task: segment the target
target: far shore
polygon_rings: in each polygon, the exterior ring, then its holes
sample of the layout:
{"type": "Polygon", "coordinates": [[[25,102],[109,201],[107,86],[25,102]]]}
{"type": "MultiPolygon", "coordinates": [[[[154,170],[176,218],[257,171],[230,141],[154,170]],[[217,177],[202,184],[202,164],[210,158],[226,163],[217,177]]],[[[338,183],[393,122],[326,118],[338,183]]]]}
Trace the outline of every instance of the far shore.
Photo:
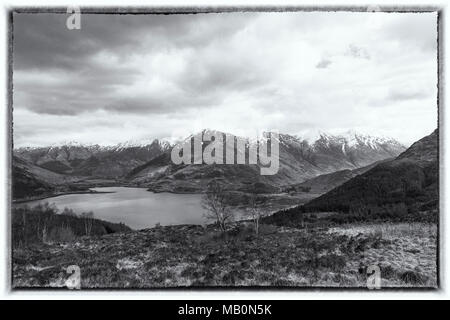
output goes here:
{"type": "Polygon", "coordinates": [[[166,190],[160,190],[162,191],[152,189],[150,188],[146,188],[145,186],[146,190],[146,191],[151,192],[157,194],[162,193],[179,194],[186,194],[197,195],[201,195],[205,193],[200,191],[199,192],[185,191],[187,192],[182,191],[166,190]]]}
{"type": "Polygon", "coordinates": [[[89,194],[110,193],[116,193],[113,191],[97,191],[89,189],[90,190],[78,191],[70,191],[58,193],[44,195],[40,196],[32,197],[25,199],[13,199],[12,202],[13,204],[17,204],[30,202],[39,200],[43,200],[51,198],[53,198],[65,195],[76,194],[89,194]]]}

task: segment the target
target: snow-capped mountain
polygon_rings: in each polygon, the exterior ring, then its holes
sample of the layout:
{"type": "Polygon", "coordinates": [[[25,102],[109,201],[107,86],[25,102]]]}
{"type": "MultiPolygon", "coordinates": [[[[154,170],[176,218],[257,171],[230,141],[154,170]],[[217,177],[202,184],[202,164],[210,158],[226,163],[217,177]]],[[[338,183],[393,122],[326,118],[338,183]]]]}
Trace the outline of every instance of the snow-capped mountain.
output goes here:
{"type": "MultiPolygon", "coordinates": [[[[388,206],[392,209],[394,205],[403,206],[404,210],[399,210],[388,211],[388,215],[393,213],[399,217],[403,214],[412,216],[412,212],[425,211],[438,208],[439,203],[438,176],[439,172],[438,159],[438,132],[437,128],[434,132],[412,144],[408,149],[393,160],[380,163],[361,175],[357,175],[345,183],[306,204],[305,207],[316,210],[337,211],[354,211],[359,210],[359,214],[376,215],[380,218],[387,212],[383,209],[388,206]]],[[[420,219],[425,219],[423,212],[420,219]]]]}
{"type": "MultiPolygon", "coordinates": [[[[264,183],[269,189],[291,184],[299,183],[319,175],[346,169],[354,169],[369,165],[374,162],[398,156],[406,148],[394,139],[364,135],[355,133],[344,135],[334,135],[323,133],[314,141],[309,141],[300,137],[281,133],[278,135],[279,145],[279,172],[271,176],[261,176],[258,165],[209,166],[205,165],[173,165],[170,155],[172,147],[167,141],[129,141],[112,146],[84,145],[74,142],[46,147],[32,148],[20,148],[13,151],[15,156],[33,165],[61,174],[94,178],[126,178],[129,183],[153,187],[159,190],[168,190],[197,188],[202,189],[207,182],[214,178],[220,178],[239,188],[254,182],[264,183]]],[[[201,137],[206,134],[213,135],[225,134],[214,130],[206,129],[194,135],[201,137]]],[[[255,139],[249,138],[248,143],[254,143],[255,139]]],[[[182,141],[189,141],[192,135],[182,141]]],[[[266,132],[261,136],[267,136],[266,132]]]]}
{"type": "Polygon", "coordinates": [[[87,145],[71,142],[64,145],[56,145],[47,147],[27,148],[21,148],[14,150],[14,155],[30,163],[57,173],[105,178],[117,178],[122,176],[134,168],[145,163],[169,149],[170,145],[164,141],[154,140],[149,143],[126,142],[113,146],[87,145]]]}
{"type": "Polygon", "coordinates": [[[401,143],[391,138],[383,138],[357,134],[352,134],[347,136],[339,135],[333,135],[322,133],[315,141],[311,141],[295,136],[280,134],[280,159],[286,157],[285,161],[292,163],[296,161],[305,162],[306,166],[310,165],[314,166],[306,170],[310,172],[315,176],[314,171],[323,171],[320,174],[332,172],[345,169],[354,169],[368,165],[376,161],[382,160],[396,156],[406,149],[401,143]]]}
{"type": "Polygon", "coordinates": [[[320,141],[324,141],[329,143],[333,143],[342,144],[343,148],[354,147],[368,147],[374,149],[379,148],[384,145],[393,145],[402,146],[399,142],[392,138],[383,136],[373,136],[359,133],[352,131],[346,133],[341,135],[331,135],[326,133],[322,133],[319,138],[314,142],[320,141]]]}
{"type": "MultiPolygon", "coordinates": [[[[270,188],[302,182],[318,175],[346,169],[354,169],[369,165],[374,162],[395,157],[406,149],[403,145],[393,139],[373,137],[355,134],[348,137],[323,134],[313,142],[291,135],[279,133],[278,137],[279,143],[279,170],[277,174],[270,176],[261,176],[260,171],[257,165],[211,165],[174,165],[171,161],[170,154],[166,153],[135,169],[128,175],[129,181],[161,191],[187,191],[192,192],[202,188],[213,178],[218,178],[235,187],[239,188],[254,182],[260,182],[266,184],[270,188]]],[[[215,134],[223,134],[217,131],[207,129],[187,138],[187,140],[194,136],[199,136],[204,133],[215,134]]],[[[249,138],[249,144],[255,141],[249,138]]]]}
{"type": "Polygon", "coordinates": [[[303,146],[306,143],[314,148],[316,146],[321,146],[340,145],[342,149],[356,147],[368,147],[374,149],[380,148],[384,145],[396,146],[404,149],[403,145],[393,138],[384,136],[373,136],[352,131],[349,131],[344,134],[335,135],[330,133],[320,132],[314,138],[308,137],[303,137],[296,135],[280,134],[280,143],[291,144],[299,143],[303,146]]]}

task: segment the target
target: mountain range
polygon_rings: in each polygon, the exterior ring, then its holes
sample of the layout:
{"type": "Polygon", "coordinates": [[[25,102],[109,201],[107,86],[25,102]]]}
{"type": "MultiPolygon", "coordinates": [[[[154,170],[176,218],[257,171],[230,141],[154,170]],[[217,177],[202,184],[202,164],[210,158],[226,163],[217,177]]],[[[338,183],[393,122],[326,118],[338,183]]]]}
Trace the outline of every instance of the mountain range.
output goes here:
{"type": "MultiPolygon", "coordinates": [[[[253,184],[258,183],[264,186],[266,192],[279,192],[284,186],[301,183],[318,176],[344,170],[353,170],[369,166],[375,162],[395,157],[407,149],[394,139],[380,138],[355,133],[345,136],[328,135],[323,133],[314,141],[309,141],[300,137],[286,134],[279,134],[279,172],[271,176],[261,176],[259,165],[227,165],[185,164],[177,165],[172,163],[170,155],[173,145],[157,140],[147,144],[121,144],[116,146],[82,145],[72,143],[58,146],[31,148],[18,148],[13,151],[13,180],[33,181],[34,189],[50,190],[52,186],[69,185],[77,180],[96,179],[110,179],[122,184],[146,187],[153,191],[186,192],[202,192],[211,179],[219,179],[233,190],[247,191],[253,184]]],[[[196,134],[212,133],[204,130],[196,134]]],[[[213,134],[223,134],[214,130],[213,134]]]]}
{"type": "Polygon", "coordinates": [[[364,173],[379,164],[388,161],[392,160],[392,158],[388,158],[388,159],[377,161],[367,166],[361,167],[353,170],[347,169],[334,172],[326,174],[323,174],[307,180],[301,183],[286,186],[282,188],[282,190],[289,193],[308,192],[316,194],[322,194],[327,192],[342,184],[356,176],[364,173]]]}
{"type": "MultiPolygon", "coordinates": [[[[279,169],[276,175],[261,176],[258,165],[176,165],[171,162],[170,150],[145,164],[132,170],[126,177],[132,183],[143,186],[147,186],[154,191],[201,192],[212,179],[219,179],[230,188],[244,191],[253,183],[258,182],[266,185],[268,190],[277,190],[282,186],[301,182],[319,175],[346,169],[354,169],[369,165],[374,162],[397,156],[406,149],[403,145],[392,139],[386,139],[376,138],[354,134],[350,139],[345,137],[322,134],[316,141],[310,142],[295,136],[284,134],[279,134],[279,169]]],[[[220,132],[213,132],[213,134],[223,134],[220,132]]]]}
{"type": "Polygon", "coordinates": [[[422,220],[435,219],[436,215],[430,213],[437,213],[439,195],[438,188],[439,181],[438,150],[438,133],[437,128],[433,133],[412,144],[409,148],[394,159],[377,164],[362,174],[357,175],[326,193],[303,205],[278,212],[268,219],[277,222],[287,221],[291,223],[301,218],[305,212],[336,212],[341,213],[341,217],[349,217],[356,219],[380,218],[399,219],[403,220],[407,217],[422,220]]]}
{"type": "Polygon", "coordinates": [[[73,182],[74,182],[72,177],[53,172],[44,168],[35,165],[18,157],[13,156],[12,161],[12,191],[13,199],[24,199],[33,196],[41,196],[54,194],[58,190],[68,190],[73,182]]]}
{"type": "Polygon", "coordinates": [[[53,172],[73,176],[77,176],[113,179],[120,178],[136,167],[142,165],[170,148],[169,143],[156,140],[148,144],[142,145],[119,144],[115,146],[83,145],[74,143],[58,146],[31,148],[20,148],[14,150],[14,155],[32,164],[46,169],[53,172]]]}

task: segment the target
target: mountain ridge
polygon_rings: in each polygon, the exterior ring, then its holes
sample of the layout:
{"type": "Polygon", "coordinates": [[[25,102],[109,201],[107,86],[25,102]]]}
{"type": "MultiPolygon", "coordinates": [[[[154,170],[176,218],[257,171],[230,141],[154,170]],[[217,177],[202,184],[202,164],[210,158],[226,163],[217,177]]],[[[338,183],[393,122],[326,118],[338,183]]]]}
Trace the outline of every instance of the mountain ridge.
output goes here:
{"type": "MultiPolygon", "coordinates": [[[[174,191],[179,185],[188,185],[185,192],[200,191],[204,189],[207,183],[213,178],[221,177],[225,184],[231,185],[235,182],[243,186],[255,181],[267,184],[271,188],[294,183],[299,183],[318,175],[345,169],[356,169],[384,159],[396,156],[407,148],[395,140],[373,139],[369,141],[378,141],[377,144],[369,143],[365,140],[356,138],[353,144],[341,137],[323,136],[312,145],[306,140],[287,134],[278,134],[280,168],[277,174],[270,176],[261,176],[258,169],[258,165],[248,165],[223,166],[217,165],[212,168],[202,164],[196,165],[185,164],[181,165],[175,165],[170,161],[169,150],[165,156],[162,155],[131,171],[127,176],[128,181],[144,186],[148,186],[152,191],[174,191]],[[189,184],[190,180],[196,182],[189,184]]],[[[183,141],[186,141],[205,132],[205,131],[190,136],[183,141]]],[[[209,130],[208,133],[225,135],[225,133],[209,130]]]]}
{"type": "MultiPolygon", "coordinates": [[[[300,183],[319,175],[347,169],[352,170],[369,165],[373,162],[396,156],[407,149],[396,140],[353,134],[353,140],[347,137],[323,134],[312,144],[306,140],[292,135],[280,133],[278,137],[280,166],[277,174],[270,176],[261,176],[259,165],[238,164],[233,166],[223,165],[194,165],[186,164],[176,165],[172,163],[170,153],[174,146],[165,141],[153,140],[150,144],[124,143],[112,146],[84,145],[73,142],[63,146],[19,148],[13,151],[15,156],[31,164],[59,174],[90,179],[114,179],[130,185],[145,187],[152,191],[182,192],[203,192],[211,179],[219,179],[233,190],[248,190],[253,183],[264,184],[267,191],[275,192],[285,185],[300,183]]],[[[218,130],[205,129],[184,139],[181,143],[199,135],[226,134],[218,130]]],[[[249,143],[254,143],[256,139],[248,139],[249,143]]]]}
{"type": "Polygon", "coordinates": [[[438,133],[437,129],[429,135],[417,141],[393,160],[380,163],[364,173],[356,176],[341,185],[303,205],[286,210],[282,210],[267,218],[265,221],[279,223],[295,223],[307,212],[331,212],[338,213],[337,220],[355,219],[359,220],[378,219],[402,220],[406,219],[421,220],[431,220],[436,219],[438,207],[438,176],[439,172],[438,161],[438,133]]]}
{"type": "Polygon", "coordinates": [[[168,149],[170,147],[165,143],[155,139],[152,143],[142,146],[135,146],[120,144],[113,146],[87,145],[72,144],[68,145],[31,148],[20,148],[13,151],[14,155],[33,164],[57,173],[71,175],[100,177],[105,178],[117,178],[122,176],[134,168],[148,161],[168,149]]]}

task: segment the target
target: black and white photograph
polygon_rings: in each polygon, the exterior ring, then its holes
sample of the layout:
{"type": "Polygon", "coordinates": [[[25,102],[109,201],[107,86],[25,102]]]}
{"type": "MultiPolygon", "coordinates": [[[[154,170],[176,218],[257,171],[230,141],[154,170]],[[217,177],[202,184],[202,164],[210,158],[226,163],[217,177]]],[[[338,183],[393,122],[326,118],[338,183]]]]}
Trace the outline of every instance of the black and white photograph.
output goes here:
{"type": "Polygon", "coordinates": [[[440,287],[439,266],[439,45],[439,13],[435,10],[388,10],[371,6],[352,10],[235,8],[195,10],[124,8],[16,8],[9,11],[10,79],[10,218],[11,286],[12,290],[45,289],[83,290],[200,289],[383,290],[436,290],[440,287]]]}

